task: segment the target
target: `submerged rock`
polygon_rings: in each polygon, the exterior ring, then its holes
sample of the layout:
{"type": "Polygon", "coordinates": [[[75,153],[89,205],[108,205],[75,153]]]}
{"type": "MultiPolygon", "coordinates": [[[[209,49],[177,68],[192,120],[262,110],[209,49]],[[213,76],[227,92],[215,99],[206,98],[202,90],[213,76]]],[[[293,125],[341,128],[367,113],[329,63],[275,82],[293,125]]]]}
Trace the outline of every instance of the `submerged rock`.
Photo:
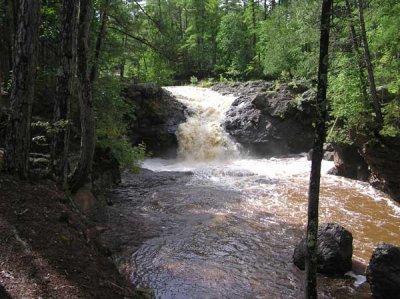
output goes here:
{"type": "MultiPolygon", "coordinates": [[[[343,275],[352,269],[352,257],[353,249],[352,244],[353,238],[350,232],[338,224],[332,223],[320,225],[318,230],[317,253],[318,266],[317,271],[328,276],[334,276],[343,275]]],[[[305,236],[296,247],[293,256],[293,261],[296,266],[302,270],[306,269],[305,268],[306,244],[305,236]]]]}
{"type": "Polygon", "coordinates": [[[178,144],[176,133],[179,125],[186,121],[186,107],[175,99],[171,93],[152,83],[131,84],[126,88],[123,93],[128,103],[132,104],[132,111],[127,113],[129,120],[129,127],[128,136],[133,144],[145,143],[148,150],[152,152],[155,156],[164,156],[168,157],[176,155],[176,151],[178,144]]]}
{"type": "Polygon", "coordinates": [[[213,89],[220,92],[232,93],[238,96],[227,113],[224,125],[227,132],[246,149],[261,155],[275,155],[294,154],[308,151],[312,146],[314,135],[314,130],[312,124],[314,112],[314,108],[313,104],[314,94],[313,90],[302,84],[282,84],[278,86],[271,82],[255,81],[257,82],[235,83],[228,85],[216,85],[213,89]]]}
{"type": "Polygon", "coordinates": [[[400,298],[400,248],[389,244],[380,243],[373,253],[367,269],[367,280],[370,284],[373,297],[379,299],[400,298]]]}

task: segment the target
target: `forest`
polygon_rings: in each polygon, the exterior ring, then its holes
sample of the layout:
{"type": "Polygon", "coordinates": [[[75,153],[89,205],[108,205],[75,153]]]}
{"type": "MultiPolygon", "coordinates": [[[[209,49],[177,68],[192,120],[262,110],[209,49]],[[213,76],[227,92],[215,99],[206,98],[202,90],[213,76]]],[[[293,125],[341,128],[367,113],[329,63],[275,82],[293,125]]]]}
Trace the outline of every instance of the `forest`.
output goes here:
{"type": "MultiPolygon", "coordinates": [[[[197,193],[183,173],[187,171],[212,177],[216,172],[195,164],[177,164],[175,169],[165,162],[160,169],[158,158],[165,159],[160,153],[171,146],[178,158],[189,160],[183,145],[200,152],[204,145],[218,147],[212,154],[212,159],[200,159],[209,167],[214,167],[220,151],[231,155],[224,167],[236,167],[236,161],[248,159],[243,150],[257,155],[257,159],[278,158],[283,167],[292,157],[308,151],[312,167],[310,181],[299,183],[299,190],[308,185],[308,203],[293,203],[304,208],[302,218],[295,223],[304,223],[308,212],[306,247],[306,286],[295,290],[315,299],[322,291],[316,288],[318,215],[319,202],[327,198],[327,180],[322,172],[327,145],[331,146],[337,175],[363,182],[367,185],[353,185],[341,193],[343,181],[336,181],[331,187],[339,194],[381,194],[396,212],[375,216],[389,225],[397,226],[400,197],[400,67],[400,2],[396,0],[53,0],[0,0],[0,190],[6,200],[1,199],[5,222],[0,221],[0,229],[17,232],[12,225],[23,225],[20,219],[35,211],[34,219],[45,228],[47,218],[53,216],[69,226],[96,230],[96,238],[86,232],[79,236],[62,234],[60,244],[71,246],[73,238],[91,244],[92,256],[102,256],[102,246],[113,248],[112,239],[119,244],[118,250],[107,252],[114,260],[110,270],[99,262],[94,270],[103,273],[107,298],[138,297],[174,298],[173,293],[152,293],[146,289],[157,289],[157,283],[146,277],[133,279],[135,271],[124,264],[125,244],[115,235],[97,236],[112,227],[129,227],[132,223],[121,224],[107,218],[100,212],[86,212],[86,205],[109,205],[113,211],[131,211],[132,206],[116,205],[107,196],[107,189],[128,180],[128,189],[140,199],[149,189],[160,195],[159,187],[182,180],[193,194],[197,193]],[[202,126],[213,112],[202,111],[180,98],[189,96],[178,88],[189,85],[193,93],[211,89],[238,97],[222,108],[211,103],[211,109],[220,110],[212,138],[205,139],[189,125],[202,126]],[[40,191],[67,206],[68,212],[52,212],[39,221],[42,211],[62,209],[56,203],[48,204],[40,199],[40,191]],[[17,194],[31,194],[41,203],[34,207],[17,194]],[[171,170],[171,174],[154,175],[154,183],[148,186],[151,177],[143,165],[155,173],[171,170]],[[91,216],[74,218],[75,209],[91,216]],[[60,190],[67,203],[50,190],[60,190]],[[91,239],[103,239],[100,247],[91,239]],[[135,290],[128,280],[140,289],[135,290]]],[[[398,293],[399,267],[391,284],[383,292],[366,273],[374,298],[389,298],[398,293]]],[[[396,231],[389,230],[381,242],[396,244],[391,260],[400,259],[396,231]]],[[[83,292],[82,298],[104,298],[96,287],[97,279],[91,276],[87,293],[83,292]]],[[[129,244],[139,251],[151,230],[144,233],[138,230],[136,243],[129,244]]],[[[218,293],[217,297],[244,298],[244,293],[218,293]]],[[[4,270],[0,267],[0,298],[3,291],[4,270]]],[[[64,298],[74,298],[77,293],[53,293],[64,298]]],[[[366,257],[355,249],[358,260],[366,264],[366,257]]],[[[201,293],[186,292],[188,298],[201,298],[201,293]]],[[[246,185],[239,192],[250,192],[254,186],[246,185]]],[[[31,233],[24,225],[22,230],[28,240],[31,233]]],[[[335,288],[329,296],[335,298],[341,294],[335,288]]],[[[282,225],[291,233],[289,220],[282,225]]],[[[226,184],[223,197],[230,197],[226,184]]],[[[111,194],[119,205],[120,195],[111,194]]],[[[63,249],[54,249],[54,259],[63,249]]],[[[0,264],[9,259],[0,254],[0,264]]],[[[288,298],[296,297],[299,293],[287,293],[288,298]]],[[[14,298],[28,298],[27,292],[14,298]]],[[[54,225],[54,235],[62,229],[54,225]]],[[[82,284],[82,279],[77,276],[75,283],[82,284]]],[[[374,207],[384,213],[386,208],[374,207]]]]}
{"type": "MultiPolygon", "coordinates": [[[[87,36],[83,36],[82,43],[89,47],[83,52],[73,53],[71,48],[72,37],[78,30],[74,25],[76,5],[69,7],[61,1],[42,1],[40,11],[36,12],[38,33],[32,32],[31,42],[38,45],[29,51],[37,51],[37,61],[33,81],[29,85],[35,89],[33,110],[46,115],[46,125],[56,130],[57,126],[68,127],[65,122],[68,114],[50,117],[52,106],[48,99],[53,98],[61,84],[72,84],[70,97],[78,98],[77,79],[68,77],[67,73],[60,77],[60,68],[74,67],[68,59],[60,62],[60,57],[71,55],[84,55],[81,68],[90,67],[87,72],[91,82],[97,121],[96,130],[98,143],[111,144],[118,151],[124,163],[129,163],[133,153],[122,140],[118,140],[125,130],[120,112],[126,108],[119,94],[123,84],[129,81],[142,82],[155,82],[162,85],[169,85],[193,82],[207,87],[216,82],[253,80],[258,79],[288,82],[298,80],[316,82],[319,42],[319,1],[223,1],[219,0],[191,1],[109,1],[88,2],[87,36]]],[[[331,57],[329,76],[329,124],[333,129],[330,138],[336,141],[351,143],[351,133],[360,129],[367,132],[372,128],[384,137],[398,137],[400,113],[398,94],[400,84],[399,63],[399,2],[392,0],[382,1],[366,1],[359,3],[364,11],[365,41],[369,48],[368,59],[373,67],[373,84],[369,80],[369,75],[364,57],[365,46],[360,34],[360,24],[357,1],[334,1],[330,47],[331,57]],[[375,89],[379,100],[372,96],[370,89],[375,89]]],[[[1,4],[0,26],[2,34],[1,39],[0,83],[3,99],[11,93],[12,72],[17,16],[16,2],[3,0],[1,4]]],[[[45,126],[40,120],[36,125],[45,126]]]]}

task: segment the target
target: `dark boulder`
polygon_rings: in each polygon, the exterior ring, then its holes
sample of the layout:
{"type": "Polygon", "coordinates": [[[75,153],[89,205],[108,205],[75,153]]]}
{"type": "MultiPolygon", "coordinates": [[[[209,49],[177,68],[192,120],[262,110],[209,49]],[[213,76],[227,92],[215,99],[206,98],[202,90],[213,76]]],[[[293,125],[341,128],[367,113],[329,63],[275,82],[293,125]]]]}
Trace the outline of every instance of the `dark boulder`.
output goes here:
{"type": "MultiPolygon", "coordinates": [[[[332,223],[320,225],[318,231],[317,251],[318,269],[317,267],[318,272],[328,276],[341,276],[352,269],[352,257],[353,249],[352,244],[353,238],[351,233],[338,224],[332,223]]],[[[306,244],[305,236],[296,247],[293,256],[293,261],[296,266],[302,270],[306,269],[305,268],[306,244]]]]}
{"type": "Polygon", "coordinates": [[[12,299],[12,298],[0,283],[0,298],[7,299],[12,299]]]}
{"type": "Polygon", "coordinates": [[[186,107],[175,99],[172,94],[155,84],[147,83],[142,83],[131,85],[124,90],[123,94],[128,103],[132,104],[132,111],[127,113],[129,120],[129,126],[128,135],[131,141],[134,145],[142,143],[146,143],[146,148],[156,156],[172,156],[176,155],[176,151],[178,144],[176,133],[179,125],[186,121],[186,107]]]}
{"type": "Polygon", "coordinates": [[[374,250],[366,272],[367,280],[370,284],[373,297],[379,299],[391,299],[400,298],[400,248],[389,244],[382,243],[374,250]]]}
{"type": "Polygon", "coordinates": [[[101,190],[105,188],[109,188],[118,185],[121,181],[120,165],[118,161],[114,156],[109,148],[96,147],[94,156],[93,165],[92,178],[93,176],[93,182],[96,188],[101,190]]]}
{"type": "Polygon", "coordinates": [[[336,175],[358,180],[364,181],[368,181],[370,176],[370,172],[367,164],[364,159],[360,154],[358,148],[354,145],[343,144],[339,144],[335,143],[333,146],[334,152],[333,159],[335,164],[335,168],[329,172],[331,174],[336,175]]]}
{"type": "Polygon", "coordinates": [[[378,179],[380,181],[381,189],[391,195],[396,200],[400,203],[400,137],[382,137],[378,140],[374,139],[373,140],[363,141],[359,135],[356,141],[361,149],[360,152],[365,160],[368,164],[372,172],[378,179]]]}
{"type": "MultiPolygon", "coordinates": [[[[226,131],[238,142],[245,148],[256,154],[265,155],[280,155],[307,152],[312,146],[314,135],[314,130],[312,125],[314,110],[313,102],[314,92],[303,85],[283,84],[277,86],[270,82],[255,81],[257,82],[237,83],[229,85],[225,88],[226,93],[231,93],[239,95],[226,114],[226,120],[224,124],[226,131]]],[[[225,89],[219,85],[213,89],[220,92],[225,89]]]]}

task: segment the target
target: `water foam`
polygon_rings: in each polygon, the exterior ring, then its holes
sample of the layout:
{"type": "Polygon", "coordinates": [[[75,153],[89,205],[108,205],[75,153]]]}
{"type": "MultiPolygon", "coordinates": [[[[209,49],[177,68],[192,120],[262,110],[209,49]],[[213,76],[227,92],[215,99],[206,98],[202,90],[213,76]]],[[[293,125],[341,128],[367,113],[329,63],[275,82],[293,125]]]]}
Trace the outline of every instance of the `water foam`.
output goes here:
{"type": "Polygon", "coordinates": [[[232,96],[224,96],[211,90],[192,86],[166,87],[177,99],[188,107],[193,113],[186,122],[180,125],[178,131],[178,142],[179,144],[178,155],[182,160],[200,161],[225,160],[237,157],[239,153],[238,146],[229,136],[229,135],[224,129],[222,125],[226,113],[231,106],[236,97],[232,96]]]}

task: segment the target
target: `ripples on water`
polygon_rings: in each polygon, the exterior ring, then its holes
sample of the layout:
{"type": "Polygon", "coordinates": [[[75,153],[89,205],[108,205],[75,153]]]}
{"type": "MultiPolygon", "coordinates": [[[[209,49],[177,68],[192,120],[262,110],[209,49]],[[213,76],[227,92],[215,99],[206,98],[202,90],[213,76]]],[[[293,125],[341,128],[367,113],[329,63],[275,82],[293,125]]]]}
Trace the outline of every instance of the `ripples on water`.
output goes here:
{"type": "MultiPolygon", "coordinates": [[[[162,177],[165,171],[190,171],[194,173],[179,185],[174,179],[164,185],[151,187],[132,213],[140,214],[144,222],[157,220],[162,229],[156,237],[146,239],[132,257],[134,268],[133,280],[138,286],[154,288],[157,298],[301,298],[303,290],[303,273],[293,266],[291,258],[295,245],[301,238],[306,220],[307,196],[309,162],[304,156],[278,159],[248,159],[213,164],[207,163],[193,163],[156,159],[146,160],[143,166],[157,172],[162,177]]],[[[400,207],[384,195],[363,183],[328,175],[322,175],[320,222],[338,222],[351,231],[354,238],[354,259],[366,264],[377,242],[385,241],[399,245],[400,207]]],[[[367,285],[356,288],[351,280],[336,280],[320,278],[320,297],[325,298],[369,298],[367,285]]],[[[323,172],[331,167],[333,163],[324,161],[323,172]]]]}
{"type": "MultiPolygon", "coordinates": [[[[295,246],[303,234],[306,221],[308,180],[310,165],[305,156],[264,159],[240,159],[236,154],[225,160],[215,153],[233,153],[226,150],[228,144],[232,150],[232,144],[225,141],[212,143],[224,150],[211,149],[214,160],[205,162],[198,160],[211,160],[196,156],[195,150],[180,156],[180,160],[152,159],[145,161],[143,167],[155,171],[137,176],[127,175],[124,184],[110,195],[117,204],[114,209],[118,210],[118,203],[125,203],[122,215],[131,222],[127,225],[112,219],[123,237],[130,234],[132,239],[123,240],[126,247],[134,245],[137,249],[130,259],[132,279],[136,285],[153,289],[157,298],[302,298],[304,274],[292,264],[292,255],[295,246]],[[191,175],[174,174],[190,170],[191,175]]],[[[400,207],[385,195],[373,189],[368,184],[324,174],[332,167],[334,163],[323,161],[320,206],[320,222],[337,222],[351,231],[354,238],[354,260],[366,264],[375,246],[382,241],[400,245],[400,207]]],[[[368,286],[355,287],[352,280],[330,279],[319,277],[319,293],[321,298],[370,298],[368,286]]],[[[228,108],[233,99],[229,99],[219,107],[207,97],[209,104],[202,106],[198,103],[204,100],[204,94],[189,100],[190,93],[199,94],[198,90],[179,89],[174,91],[187,105],[191,101],[202,110],[197,115],[213,115],[213,120],[221,122],[224,113],[215,113],[228,108]],[[211,104],[215,109],[205,113],[211,104]]],[[[180,141],[188,145],[196,145],[191,140],[200,134],[191,135],[191,128],[185,127],[180,131],[180,141]]],[[[218,125],[212,134],[222,134],[217,139],[228,138],[218,125]]],[[[202,122],[200,116],[194,123],[196,131],[202,122]]],[[[205,134],[202,142],[210,142],[205,134]]]]}

